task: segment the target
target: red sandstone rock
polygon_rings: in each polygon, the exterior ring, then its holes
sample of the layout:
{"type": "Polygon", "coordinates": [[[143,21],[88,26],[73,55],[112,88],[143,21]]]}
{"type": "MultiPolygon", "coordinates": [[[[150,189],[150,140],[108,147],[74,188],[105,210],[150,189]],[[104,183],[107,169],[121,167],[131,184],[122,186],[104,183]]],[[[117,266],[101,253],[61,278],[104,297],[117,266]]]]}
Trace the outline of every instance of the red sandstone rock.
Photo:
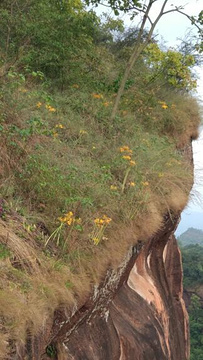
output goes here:
{"type": "Polygon", "coordinates": [[[60,360],[161,360],[185,360],[189,359],[188,317],[183,300],[181,255],[173,234],[177,218],[172,221],[170,217],[166,217],[164,226],[157,234],[147,241],[138,254],[134,253],[128,262],[123,265],[118,271],[108,275],[103,284],[95,293],[94,297],[68,321],[62,313],[56,315],[56,321],[58,325],[58,330],[53,332],[52,341],[52,346],[60,349],[56,358],[60,360]]]}

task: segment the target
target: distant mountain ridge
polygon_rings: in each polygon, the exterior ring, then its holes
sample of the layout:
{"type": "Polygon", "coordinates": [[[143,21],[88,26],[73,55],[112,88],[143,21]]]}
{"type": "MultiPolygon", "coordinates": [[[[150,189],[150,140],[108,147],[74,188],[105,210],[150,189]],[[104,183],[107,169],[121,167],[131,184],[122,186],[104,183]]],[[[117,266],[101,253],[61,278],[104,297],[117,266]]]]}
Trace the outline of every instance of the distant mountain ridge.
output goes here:
{"type": "Polygon", "coordinates": [[[186,246],[192,244],[197,244],[201,246],[203,246],[203,231],[199,229],[194,229],[196,228],[191,227],[177,238],[178,242],[180,242],[182,246],[186,246]]]}

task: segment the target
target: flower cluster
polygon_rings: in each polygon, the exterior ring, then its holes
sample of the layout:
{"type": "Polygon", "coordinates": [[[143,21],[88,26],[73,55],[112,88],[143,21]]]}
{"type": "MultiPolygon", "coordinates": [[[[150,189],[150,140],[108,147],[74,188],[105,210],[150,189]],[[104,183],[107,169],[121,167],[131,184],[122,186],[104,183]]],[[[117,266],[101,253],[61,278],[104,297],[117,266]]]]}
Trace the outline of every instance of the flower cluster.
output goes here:
{"type": "Polygon", "coordinates": [[[101,227],[105,225],[108,225],[112,220],[112,219],[105,215],[104,214],[102,218],[98,218],[94,219],[94,222],[97,227],[101,227]]]}
{"type": "Polygon", "coordinates": [[[104,108],[105,107],[108,107],[110,104],[111,103],[107,101],[103,103],[104,108]]]}
{"type": "Polygon", "coordinates": [[[103,95],[101,94],[99,94],[93,93],[92,96],[94,99],[103,99],[103,95]]]}
{"type": "Polygon", "coordinates": [[[130,146],[125,146],[127,145],[120,147],[120,152],[126,154],[122,156],[123,159],[129,161],[129,165],[131,166],[135,166],[136,164],[137,163],[133,160],[132,159],[133,151],[128,147],[130,146]]]}
{"type": "Polygon", "coordinates": [[[161,101],[157,102],[162,105],[160,106],[164,109],[167,109],[168,107],[168,106],[165,102],[161,101]]]}
{"type": "Polygon", "coordinates": [[[85,130],[82,129],[79,131],[80,135],[84,135],[89,133],[85,130]]]}
{"type": "Polygon", "coordinates": [[[46,109],[51,112],[56,112],[56,109],[53,107],[49,105],[45,105],[46,109]]]}
{"type": "MultiPolygon", "coordinates": [[[[48,111],[52,112],[56,112],[56,109],[50,105],[48,104],[46,104],[45,107],[48,111]]],[[[38,103],[37,101],[36,107],[39,108],[43,105],[40,101],[38,103]]]]}
{"type": "Polygon", "coordinates": [[[103,239],[107,239],[107,238],[103,236],[105,229],[112,220],[111,218],[106,215],[104,215],[100,218],[98,218],[94,219],[94,227],[91,238],[95,245],[98,245],[102,238],[103,239]]]}
{"type": "Polygon", "coordinates": [[[147,181],[143,182],[141,182],[142,185],[146,187],[147,186],[149,186],[149,182],[147,181]]]}
{"type": "Polygon", "coordinates": [[[80,222],[81,224],[81,218],[77,218],[77,219],[75,218],[73,213],[74,212],[70,211],[63,216],[64,217],[59,217],[58,219],[60,222],[65,224],[69,226],[73,225],[75,223],[79,224],[80,222]]]}
{"type": "Polygon", "coordinates": [[[65,128],[64,125],[60,124],[56,124],[55,127],[56,128],[64,129],[65,128]]]}

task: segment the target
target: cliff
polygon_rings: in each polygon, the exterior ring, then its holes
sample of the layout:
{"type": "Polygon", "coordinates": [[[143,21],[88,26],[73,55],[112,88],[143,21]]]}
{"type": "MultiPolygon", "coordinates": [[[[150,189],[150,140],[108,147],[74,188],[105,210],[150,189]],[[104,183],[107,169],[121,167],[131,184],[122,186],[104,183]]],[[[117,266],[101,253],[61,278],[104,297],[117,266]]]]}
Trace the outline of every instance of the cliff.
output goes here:
{"type": "MultiPolygon", "coordinates": [[[[174,211],[166,212],[161,221],[157,221],[156,225],[152,226],[154,218],[151,212],[146,218],[142,217],[142,223],[132,225],[131,229],[126,227],[122,231],[113,246],[122,247],[122,241],[127,245],[120,250],[118,262],[106,256],[104,270],[100,270],[101,277],[89,284],[89,278],[80,276],[80,282],[74,292],[74,298],[69,299],[69,285],[62,298],[61,292],[63,285],[63,273],[59,272],[56,279],[56,261],[54,265],[55,272],[43,264],[44,259],[39,257],[38,251],[33,239],[33,233],[16,235],[20,222],[20,217],[9,219],[0,222],[0,242],[12,250],[13,255],[3,261],[1,270],[3,275],[1,300],[2,308],[8,315],[3,315],[1,332],[4,336],[1,340],[1,347],[5,345],[5,355],[1,355],[1,359],[8,359],[22,360],[26,359],[39,360],[57,359],[62,360],[113,360],[188,360],[190,351],[188,317],[183,299],[182,270],[181,255],[174,234],[180,218],[180,211],[174,211]],[[9,338],[12,329],[8,322],[10,316],[16,319],[16,330],[18,334],[26,328],[25,341],[15,340],[15,335],[9,338]],[[8,282],[9,297],[3,300],[3,293],[5,286],[4,279],[8,282]],[[14,281],[18,281],[20,275],[21,292],[16,292],[18,284],[14,285],[14,281]],[[32,305],[36,298],[38,311],[32,305]],[[22,278],[26,273],[30,274],[28,283],[28,278],[22,278]],[[37,322],[37,331],[31,330],[37,322]],[[13,233],[14,221],[18,225],[13,233]],[[46,299],[46,305],[42,303],[43,295],[46,299]],[[137,231],[135,239],[132,230],[137,231]],[[52,305],[53,315],[49,312],[52,305]],[[52,286],[54,293],[49,292],[52,286]],[[85,289],[82,296],[81,288],[85,289]],[[56,293],[59,298],[56,302],[56,293]]],[[[191,163],[191,147],[187,146],[182,153],[187,162],[191,163]]],[[[94,265],[99,265],[105,258],[105,253],[101,255],[99,250],[94,265]]],[[[75,274],[72,281],[76,281],[77,274],[75,274]]],[[[110,248],[106,247],[106,255],[110,248]]]]}
{"type": "MultiPolygon", "coordinates": [[[[193,80],[188,76],[180,83],[179,74],[173,86],[167,72],[157,77],[156,67],[151,66],[150,53],[144,54],[132,70],[131,78],[120,103],[118,116],[110,121],[121,75],[128,63],[127,56],[123,56],[123,48],[98,44],[91,40],[93,57],[81,57],[81,46],[77,44],[80,55],[68,60],[66,69],[58,68],[60,76],[51,71],[44,74],[45,68],[17,66],[3,72],[1,87],[0,167],[0,360],[86,359],[95,360],[127,359],[144,360],[162,359],[189,360],[188,320],[182,297],[182,272],[180,254],[173,234],[182,211],[187,203],[193,180],[191,161],[191,139],[197,139],[200,116],[198,104],[186,90],[193,80]],[[75,59],[81,60],[81,72],[75,59]],[[95,53],[98,58],[98,68],[95,63],[95,53]]],[[[57,28],[61,10],[44,6],[36,8],[36,17],[39,10],[46,9],[39,17],[41,25],[45,15],[54,16],[50,29],[57,28]]],[[[67,30],[67,24],[64,17],[62,28],[67,30]]],[[[55,43],[47,32],[51,47],[55,43]]],[[[70,52],[75,55],[75,45],[70,52]]],[[[59,46],[63,36],[59,35],[59,46]]],[[[33,44],[41,43],[37,39],[33,44]]]]}
{"type": "Polygon", "coordinates": [[[163,226],[155,235],[149,238],[144,242],[138,242],[125,257],[121,265],[115,270],[108,270],[103,281],[98,287],[94,286],[94,292],[80,308],[73,310],[72,316],[68,315],[62,308],[56,311],[54,321],[46,322],[45,326],[37,336],[27,336],[26,348],[20,344],[10,352],[10,359],[31,359],[35,360],[52,358],[60,360],[73,359],[81,360],[90,359],[141,360],[189,360],[189,342],[188,317],[183,299],[181,255],[173,233],[179,221],[179,215],[174,216],[167,214],[164,218],[163,226]]]}
{"type": "Polygon", "coordinates": [[[157,360],[161,359],[180,360],[189,359],[188,317],[182,297],[182,270],[180,253],[173,232],[177,224],[178,217],[172,218],[167,215],[162,229],[154,236],[146,241],[144,246],[136,247],[124,270],[119,269],[117,273],[108,274],[104,282],[91,299],[67,322],[63,316],[56,315],[55,322],[60,329],[54,335],[52,341],[53,348],[59,348],[62,354],[56,358],[61,359],[128,359],[157,360]]]}

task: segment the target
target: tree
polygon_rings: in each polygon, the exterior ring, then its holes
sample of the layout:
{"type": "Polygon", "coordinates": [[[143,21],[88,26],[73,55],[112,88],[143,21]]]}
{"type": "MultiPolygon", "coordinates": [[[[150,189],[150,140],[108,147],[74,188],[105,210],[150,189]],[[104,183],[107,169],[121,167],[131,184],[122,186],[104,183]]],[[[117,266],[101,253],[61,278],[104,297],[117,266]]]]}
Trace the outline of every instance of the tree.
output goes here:
{"type": "MultiPolygon", "coordinates": [[[[134,0],[107,0],[107,6],[111,7],[116,15],[119,15],[119,11],[126,13],[131,13],[131,20],[138,14],[142,14],[142,18],[141,23],[135,43],[134,48],[126,67],[120,85],[115,101],[111,117],[113,119],[116,115],[120,101],[124,91],[126,82],[128,79],[131,71],[136,61],[147,46],[150,42],[156,26],[160,19],[165,15],[172,12],[178,12],[183,15],[187,16],[192,23],[198,27],[200,34],[202,29],[198,26],[202,24],[202,15],[199,16],[198,19],[191,17],[182,10],[184,10],[183,6],[175,6],[169,10],[165,10],[168,0],[164,0],[157,16],[153,22],[151,16],[152,7],[157,0],[148,0],[146,5],[144,1],[134,0]],[[146,37],[143,40],[143,34],[148,23],[150,24],[150,27],[146,37]]],[[[101,0],[86,0],[88,5],[91,3],[96,5],[102,4],[101,0]]]]}
{"type": "Polygon", "coordinates": [[[62,86],[66,81],[71,68],[73,75],[73,67],[78,74],[78,67],[83,66],[81,58],[92,52],[93,35],[98,22],[96,15],[92,12],[87,12],[84,8],[84,4],[79,0],[65,1],[51,0],[3,0],[0,4],[0,65],[5,67],[4,75],[11,67],[15,66],[19,68],[22,72],[25,68],[29,71],[41,71],[47,78],[54,79],[62,86]]]}

